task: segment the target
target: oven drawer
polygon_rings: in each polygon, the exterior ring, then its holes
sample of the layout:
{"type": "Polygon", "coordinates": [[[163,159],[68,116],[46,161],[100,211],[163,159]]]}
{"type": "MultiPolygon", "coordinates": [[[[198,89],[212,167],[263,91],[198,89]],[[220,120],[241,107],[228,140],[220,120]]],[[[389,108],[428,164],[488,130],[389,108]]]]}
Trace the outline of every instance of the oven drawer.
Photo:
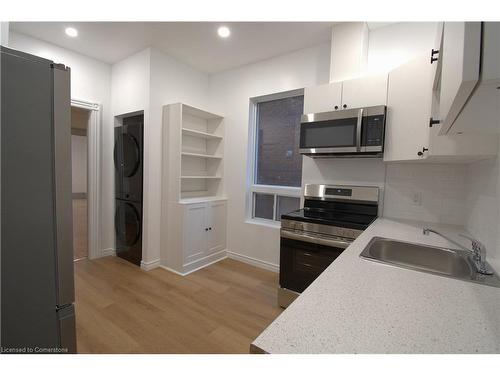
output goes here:
{"type": "Polygon", "coordinates": [[[341,253],[345,249],[325,245],[301,241],[282,237],[280,249],[280,287],[288,289],[300,293],[308,287],[341,253]]]}
{"type": "Polygon", "coordinates": [[[328,267],[334,259],[329,252],[313,251],[307,251],[300,249],[293,252],[294,259],[292,264],[296,272],[301,272],[310,273],[316,277],[328,267]]]}

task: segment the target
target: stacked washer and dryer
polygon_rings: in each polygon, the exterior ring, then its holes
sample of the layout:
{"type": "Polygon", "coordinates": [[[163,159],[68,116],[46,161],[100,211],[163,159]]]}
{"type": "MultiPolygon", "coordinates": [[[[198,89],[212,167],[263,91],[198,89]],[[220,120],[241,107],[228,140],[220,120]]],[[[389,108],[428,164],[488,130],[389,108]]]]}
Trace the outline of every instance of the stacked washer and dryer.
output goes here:
{"type": "Polygon", "coordinates": [[[122,125],[114,128],[115,141],[114,152],[115,176],[115,223],[116,245],[116,255],[139,266],[142,259],[142,218],[143,182],[143,137],[144,115],[141,114],[122,118],[122,125]]]}

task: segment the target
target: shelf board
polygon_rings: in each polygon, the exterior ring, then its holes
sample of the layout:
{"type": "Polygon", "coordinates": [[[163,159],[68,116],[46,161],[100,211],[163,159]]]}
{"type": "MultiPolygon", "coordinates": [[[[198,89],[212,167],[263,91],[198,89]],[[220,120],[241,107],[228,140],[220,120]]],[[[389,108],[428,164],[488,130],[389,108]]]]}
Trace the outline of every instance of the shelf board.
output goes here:
{"type": "Polygon", "coordinates": [[[217,159],[222,159],[222,156],[218,155],[210,155],[198,153],[184,152],[180,153],[184,156],[198,157],[202,158],[217,159]]]}
{"type": "Polygon", "coordinates": [[[182,132],[183,134],[201,138],[208,139],[222,139],[223,137],[216,135],[200,131],[190,129],[186,128],[182,128],[182,132]]]}
{"type": "Polygon", "coordinates": [[[197,197],[181,198],[179,201],[180,204],[186,204],[197,203],[214,201],[227,200],[227,197],[223,196],[201,196],[197,197]]]}
{"type": "Polygon", "coordinates": [[[182,112],[185,113],[204,119],[210,120],[211,119],[223,119],[223,116],[206,111],[186,104],[182,104],[182,112]]]}
{"type": "Polygon", "coordinates": [[[180,177],[182,178],[180,179],[221,179],[221,177],[219,176],[203,176],[197,175],[199,176],[193,175],[185,175],[180,177]]]}

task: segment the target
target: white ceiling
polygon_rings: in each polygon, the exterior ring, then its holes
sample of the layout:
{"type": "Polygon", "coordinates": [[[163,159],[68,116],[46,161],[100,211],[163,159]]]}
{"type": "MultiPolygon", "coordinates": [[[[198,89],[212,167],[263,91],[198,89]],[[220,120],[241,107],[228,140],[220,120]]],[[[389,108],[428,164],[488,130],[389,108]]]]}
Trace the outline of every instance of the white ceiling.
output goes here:
{"type": "Polygon", "coordinates": [[[324,43],[330,41],[333,22],[231,22],[227,23],[209,22],[10,22],[11,30],[32,36],[109,63],[114,63],[132,54],[150,46],[154,47],[207,73],[213,73],[262,60],[296,50],[324,43]],[[220,25],[227,25],[231,30],[231,36],[226,39],[218,38],[217,29],[220,25]],[[78,37],[72,38],[65,35],[64,29],[69,26],[75,27],[79,33],[78,37]]]}

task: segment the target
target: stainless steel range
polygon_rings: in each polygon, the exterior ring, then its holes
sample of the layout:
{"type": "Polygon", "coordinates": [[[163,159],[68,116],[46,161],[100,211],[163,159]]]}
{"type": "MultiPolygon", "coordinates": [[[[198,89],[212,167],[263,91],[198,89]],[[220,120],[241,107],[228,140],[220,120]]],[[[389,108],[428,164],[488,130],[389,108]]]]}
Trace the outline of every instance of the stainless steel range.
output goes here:
{"type": "Polygon", "coordinates": [[[379,191],[378,187],[309,184],[304,187],[304,208],[281,216],[280,265],[280,286],[278,292],[278,304],[285,308],[320,275],[377,217],[379,200],[379,191]]]}

